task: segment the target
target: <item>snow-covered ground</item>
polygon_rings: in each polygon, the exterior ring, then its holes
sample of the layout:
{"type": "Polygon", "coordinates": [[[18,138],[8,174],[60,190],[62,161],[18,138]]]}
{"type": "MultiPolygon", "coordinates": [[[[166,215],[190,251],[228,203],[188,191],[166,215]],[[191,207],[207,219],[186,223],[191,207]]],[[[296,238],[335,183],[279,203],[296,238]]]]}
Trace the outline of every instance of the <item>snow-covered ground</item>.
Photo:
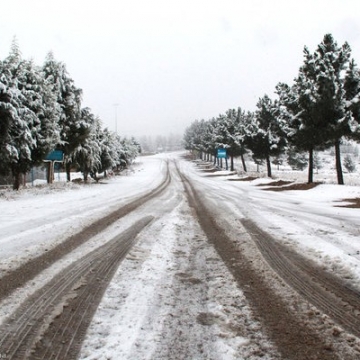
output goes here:
{"type": "MultiPolygon", "coordinates": [[[[154,210],[155,221],[139,235],[137,244],[123,262],[108,289],[90,327],[81,355],[82,359],[151,359],[170,358],[168,345],[173,343],[175,352],[185,331],[193,338],[193,349],[187,349],[187,358],[216,359],[239,359],[237,354],[242,353],[245,358],[272,358],[276,352],[261,331],[241,290],[236,287],[231,275],[209,243],[195,220],[177,182],[152,210],[144,207],[143,214],[154,210]],[[243,336],[238,336],[238,326],[242,327],[243,336]],[[207,283],[206,287],[195,285],[207,283]]],[[[209,176],[198,172],[195,163],[180,160],[182,169],[196,182],[205,186],[213,201],[232,218],[252,217],[263,228],[288,245],[297,248],[305,255],[321,263],[324,267],[357,286],[360,278],[360,209],[334,207],[345,203],[343,199],[360,197],[360,186],[322,184],[310,190],[277,192],[265,191],[257,185],[269,183],[272,179],[262,178],[252,181],[227,181],[237,175],[209,176]]],[[[52,186],[29,187],[18,192],[0,190],[0,276],[30,258],[44,252],[118,206],[155,187],[163,180],[166,159],[179,158],[179,154],[160,154],[155,156],[140,157],[126,176],[113,177],[100,183],[87,185],[56,183],[52,186]]],[[[131,224],[136,214],[130,214],[42,273],[25,288],[17,291],[0,305],[0,321],[13,312],[23,298],[35,290],[56,272],[131,224]]]]}
{"type": "Polygon", "coordinates": [[[282,180],[297,183],[307,181],[307,171],[299,172],[280,170],[274,170],[272,179],[262,176],[256,172],[240,173],[240,177],[255,176],[260,176],[253,181],[228,181],[239,179],[238,175],[225,175],[230,172],[222,171],[212,174],[197,174],[196,178],[203,184],[213,189],[214,198],[224,203],[224,212],[231,212],[234,216],[239,218],[248,217],[255,221],[259,226],[286,244],[295,248],[303,254],[321,264],[323,268],[335,273],[360,290],[360,208],[348,208],[343,206],[351,204],[348,199],[355,199],[360,198],[360,178],[358,173],[344,174],[345,183],[353,185],[336,185],[336,173],[331,169],[324,169],[314,176],[315,181],[321,184],[309,190],[268,191],[263,189],[269,188],[272,182],[282,180]],[[234,207],[234,200],[238,197],[238,201],[234,207]]]}
{"type": "Polygon", "coordinates": [[[10,261],[15,266],[20,262],[35,255],[45,247],[50,247],[73,234],[79,231],[94,220],[111,212],[112,209],[155,187],[162,181],[162,169],[164,165],[163,160],[148,158],[145,165],[140,158],[131,170],[122,176],[110,178],[99,183],[91,183],[84,185],[74,183],[56,182],[49,187],[45,184],[23,188],[18,193],[8,189],[0,190],[0,227],[1,231],[0,240],[1,251],[0,256],[1,263],[0,270],[4,268],[4,263],[10,261]]]}

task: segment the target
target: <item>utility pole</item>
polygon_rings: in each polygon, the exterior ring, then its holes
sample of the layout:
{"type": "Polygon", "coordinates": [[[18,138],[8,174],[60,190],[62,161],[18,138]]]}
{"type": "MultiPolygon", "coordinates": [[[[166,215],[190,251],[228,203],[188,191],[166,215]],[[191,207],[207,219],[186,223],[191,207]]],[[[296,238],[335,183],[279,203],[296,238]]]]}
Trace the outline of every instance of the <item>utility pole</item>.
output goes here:
{"type": "Polygon", "coordinates": [[[120,104],[116,103],[112,105],[115,107],[115,132],[117,136],[117,109],[119,105],[120,104]]]}

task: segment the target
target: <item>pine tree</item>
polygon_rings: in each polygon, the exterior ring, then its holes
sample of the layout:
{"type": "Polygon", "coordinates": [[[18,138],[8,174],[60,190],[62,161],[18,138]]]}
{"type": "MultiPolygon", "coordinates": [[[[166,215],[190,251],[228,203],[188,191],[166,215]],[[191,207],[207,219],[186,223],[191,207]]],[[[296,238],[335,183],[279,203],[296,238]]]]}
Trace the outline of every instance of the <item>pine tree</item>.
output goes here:
{"type": "Polygon", "coordinates": [[[133,137],[129,139],[125,137],[125,138],[121,139],[120,136],[116,135],[115,141],[117,152],[117,159],[116,161],[118,170],[122,170],[127,168],[134,160],[138,155],[140,151],[140,145],[133,137]]]}
{"type": "Polygon", "coordinates": [[[267,172],[268,177],[272,177],[271,166],[271,162],[270,157],[279,155],[283,152],[286,145],[286,135],[283,127],[276,114],[278,105],[271,100],[266,94],[264,97],[259,99],[256,112],[254,114],[253,120],[248,127],[248,132],[247,143],[253,154],[253,158],[257,160],[266,160],[267,172]]]}
{"type": "Polygon", "coordinates": [[[106,128],[103,131],[99,128],[97,132],[98,134],[101,154],[100,152],[101,167],[98,170],[99,173],[104,172],[104,176],[106,176],[106,171],[115,167],[116,165],[117,154],[115,146],[115,139],[112,133],[106,128]]]}
{"type": "Polygon", "coordinates": [[[59,117],[60,109],[53,92],[46,82],[43,74],[40,68],[34,65],[33,61],[23,60],[21,76],[18,76],[18,85],[20,90],[24,97],[24,105],[36,115],[36,118],[29,126],[32,136],[35,139],[36,147],[32,149],[31,156],[33,165],[37,165],[41,164],[43,160],[49,152],[55,149],[56,145],[60,143],[60,129],[57,121],[59,117]]]}
{"type": "Polygon", "coordinates": [[[81,111],[81,118],[79,121],[85,128],[84,124],[86,124],[87,132],[87,136],[80,139],[78,139],[78,143],[76,147],[72,150],[71,155],[71,164],[78,167],[76,168],[83,173],[84,181],[87,182],[89,173],[90,174],[96,173],[101,167],[101,148],[99,140],[99,121],[91,112],[90,108],[83,108],[81,111]]]}
{"type": "Polygon", "coordinates": [[[48,83],[56,97],[56,100],[60,107],[60,112],[58,120],[58,123],[60,127],[60,141],[58,148],[64,151],[67,176],[67,180],[70,181],[70,171],[72,163],[73,153],[86,138],[90,134],[90,129],[81,113],[81,102],[82,90],[76,87],[73,80],[70,77],[64,64],[55,60],[53,54],[49,53],[46,58],[43,68],[44,75],[47,83],[48,83]]]}
{"type": "Polygon", "coordinates": [[[185,149],[193,151],[196,155],[195,156],[199,158],[203,158],[203,153],[211,153],[213,156],[215,153],[215,143],[213,140],[213,124],[204,120],[196,120],[185,130],[184,139],[184,145],[185,149]]]}
{"type": "Polygon", "coordinates": [[[293,86],[289,87],[283,84],[278,84],[277,91],[280,98],[280,103],[287,109],[280,115],[287,119],[289,126],[289,141],[300,151],[307,151],[309,155],[309,166],[308,183],[313,182],[313,156],[315,150],[322,150],[331,146],[335,146],[337,176],[339,184],[343,184],[340,153],[340,144],[343,137],[351,136],[350,121],[351,117],[346,105],[343,74],[349,61],[350,53],[350,46],[346,43],[340,48],[331,35],[327,34],[312,55],[306,46],[304,50],[304,64],[300,67],[298,75],[293,86]]]}
{"type": "MultiPolygon", "coordinates": [[[[230,149],[232,141],[231,142],[231,137],[229,131],[230,126],[231,128],[231,122],[228,116],[224,115],[219,115],[213,123],[214,124],[213,129],[213,134],[212,132],[213,138],[212,142],[215,146],[217,152],[217,149],[225,149],[228,151],[230,149]]],[[[228,168],[228,160],[226,156],[225,160],[226,164],[226,171],[228,168]]],[[[218,165],[222,166],[222,160],[218,160],[218,165]]]]}
{"type": "Polygon", "coordinates": [[[21,106],[21,99],[18,97],[21,95],[17,88],[13,83],[11,74],[7,66],[2,62],[0,62],[0,155],[1,159],[0,164],[0,174],[7,175],[11,172],[11,164],[17,161],[18,157],[18,151],[13,138],[15,125],[20,122],[18,114],[18,110],[21,106]]]}
{"type": "Polygon", "coordinates": [[[338,184],[344,184],[341,162],[340,147],[342,137],[351,137],[350,120],[350,113],[346,110],[343,72],[348,66],[351,53],[350,46],[345,42],[340,48],[335,41],[331,34],[326,34],[322,42],[315,53],[316,73],[316,79],[318,96],[318,106],[320,114],[328,123],[326,131],[326,139],[332,142],[335,148],[335,155],[338,184]]]}
{"type": "Polygon", "coordinates": [[[344,81],[344,85],[345,97],[346,101],[345,105],[347,109],[350,113],[350,119],[349,123],[351,131],[350,139],[351,138],[359,142],[360,140],[360,72],[354,60],[352,59],[349,64],[345,77],[344,81]]]}
{"type": "Polygon", "coordinates": [[[211,161],[211,157],[213,157],[214,161],[214,165],[216,164],[217,154],[217,147],[215,138],[216,124],[217,119],[213,118],[207,121],[202,120],[200,123],[200,127],[199,130],[201,135],[200,140],[201,138],[201,148],[204,153],[205,153],[206,159],[203,160],[206,160],[211,161]]]}
{"type": "MultiPolygon", "coordinates": [[[[303,67],[299,69],[299,74],[293,86],[289,86],[283,83],[279,83],[276,88],[276,92],[279,96],[278,117],[284,120],[287,124],[286,129],[287,139],[290,144],[288,154],[291,167],[301,167],[302,160],[297,161],[296,153],[300,154],[304,151],[308,153],[308,183],[313,183],[313,158],[314,150],[323,143],[322,135],[323,131],[318,132],[320,126],[320,122],[314,120],[315,116],[315,107],[316,95],[314,82],[305,76],[303,67]],[[314,125],[317,123],[318,128],[314,125]]],[[[305,47],[304,52],[306,61],[313,65],[312,56],[305,47]]]]}
{"type": "Polygon", "coordinates": [[[1,136],[0,151],[2,159],[2,164],[0,167],[3,174],[7,174],[11,171],[14,180],[13,187],[16,191],[20,188],[21,175],[29,171],[32,165],[32,160],[31,156],[32,152],[37,146],[36,140],[33,136],[31,129],[35,127],[38,120],[36,115],[27,105],[26,91],[23,91],[28,84],[22,81],[26,76],[26,68],[21,58],[21,54],[15,38],[14,38],[9,55],[1,64],[0,74],[1,78],[0,91],[0,110],[2,134],[1,136]]]}
{"type": "Polygon", "coordinates": [[[230,158],[230,170],[234,172],[234,157],[240,156],[242,161],[244,171],[246,171],[246,166],[244,158],[244,154],[246,153],[245,143],[246,133],[245,128],[246,122],[246,118],[245,113],[240,107],[237,109],[230,109],[226,112],[227,124],[227,144],[228,146],[227,151],[230,158]]]}

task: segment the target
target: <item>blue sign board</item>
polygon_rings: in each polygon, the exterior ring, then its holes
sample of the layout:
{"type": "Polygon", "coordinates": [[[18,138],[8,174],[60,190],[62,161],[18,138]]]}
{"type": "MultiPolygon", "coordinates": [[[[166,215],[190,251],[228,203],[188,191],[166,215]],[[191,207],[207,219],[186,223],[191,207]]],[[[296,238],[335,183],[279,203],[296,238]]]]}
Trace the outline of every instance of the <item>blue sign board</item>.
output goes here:
{"type": "Polygon", "coordinates": [[[63,151],[59,150],[55,150],[46,155],[45,161],[46,160],[51,161],[63,161],[63,151]]]}
{"type": "Polygon", "coordinates": [[[220,148],[222,149],[218,149],[217,152],[217,157],[220,158],[227,158],[227,156],[226,149],[220,148]]]}

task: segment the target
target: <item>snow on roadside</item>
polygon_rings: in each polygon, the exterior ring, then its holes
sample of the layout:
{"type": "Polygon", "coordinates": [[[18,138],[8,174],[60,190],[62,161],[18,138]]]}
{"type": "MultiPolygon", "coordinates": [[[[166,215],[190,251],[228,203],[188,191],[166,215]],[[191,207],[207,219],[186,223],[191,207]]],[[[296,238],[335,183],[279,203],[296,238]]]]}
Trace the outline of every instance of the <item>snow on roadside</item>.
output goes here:
{"type": "Polygon", "coordinates": [[[360,187],[323,184],[307,191],[289,191],[274,195],[281,198],[281,204],[278,200],[279,209],[262,207],[257,218],[258,225],[265,226],[267,231],[277,238],[282,238],[285,244],[293,247],[304,255],[316,262],[326,270],[338,276],[355,288],[360,289],[360,242],[359,238],[360,232],[360,219],[359,215],[360,209],[352,208],[339,208],[338,205],[345,205],[349,203],[342,199],[360,197],[360,187]],[[292,209],[288,208],[284,205],[284,209],[280,209],[284,200],[291,205],[292,209]]]}
{"type": "Polygon", "coordinates": [[[89,329],[80,358],[84,360],[119,359],[202,359],[207,360],[253,359],[257,358],[270,359],[275,356],[275,351],[261,331],[260,326],[252,317],[250,309],[245,298],[231,275],[191,215],[187,204],[183,202],[171,212],[154,223],[139,235],[137,245],[123,262],[107,290],[89,329]]]}
{"type": "MultiPolygon", "coordinates": [[[[228,181],[223,176],[219,177],[214,176],[210,178],[203,174],[198,173],[197,178],[200,182],[205,183],[213,188],[217,184],[219,199],[227,199],[227,206],[235,218],[249,217],[260,227],[288,246],[292,247],[297,251],[316,262],[326,270],[338,276],[355,288],[360,289],[360,219],[359,215],[360,209],[354,208],[336,207],[350,204],[343,199],[360,198],[360,186],[346,185],[322,184],[308,190],[265,191],[257,185],[271,183],[275,179],[265,178],[257,178],[251,181],[228,181]]],[[[196,172],[196,167],[192,165],[186,165],[192,173],[196,172]]],[[[325,178],[332,178],[332,174],[324,172],[325,178]]],[[[281,177],[281,171],[276,174],[281,177]]],[[[233,175],[229,178],[234,179],[233,175]]]]}

